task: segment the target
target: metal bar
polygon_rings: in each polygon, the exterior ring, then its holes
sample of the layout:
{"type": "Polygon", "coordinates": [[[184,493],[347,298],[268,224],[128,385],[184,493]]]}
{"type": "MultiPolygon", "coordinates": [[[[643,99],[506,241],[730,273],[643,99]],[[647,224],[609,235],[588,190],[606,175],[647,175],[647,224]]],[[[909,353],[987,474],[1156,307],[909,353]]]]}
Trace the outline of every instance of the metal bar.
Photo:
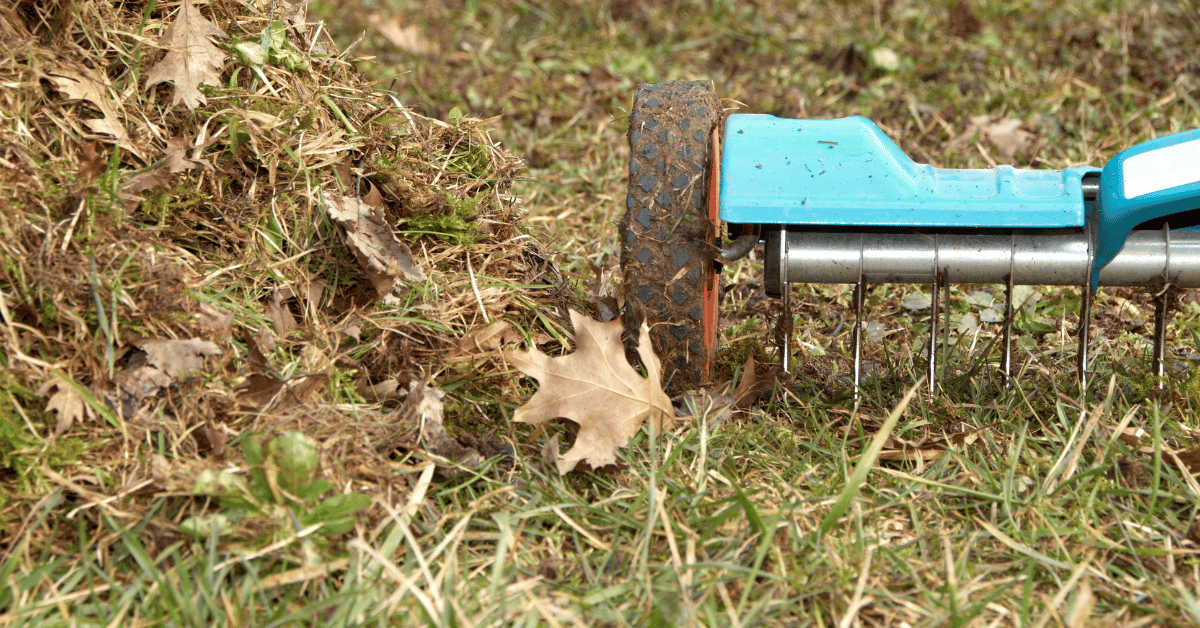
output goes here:
{"type": "MultiPolygon", "coordinates": [[[[813,283],[857,283],[860,269],[867,283],[933,283],[934,267],[950,272],[958,283],[1005,283],[1009,274],[1020,285],[1084,285],[1091,267],[1088,237],[1083,231],[1005,234],[991,233],[976,234],[938,233],[889,234],[858,232],[785,231],[776,249],[780,265],[778,281],[813,283]]],[[[1100,286],[1144,286],[1166,273],[1167,245],[1158,231],[1135,231],[1130,234],[1123,249],[1112,262],[1100,270],[1100,286]]],[[[1200,231],[1174,231],[1170,243],[1172,283],[1181,288],[1200,287],[1200,231]]]]}

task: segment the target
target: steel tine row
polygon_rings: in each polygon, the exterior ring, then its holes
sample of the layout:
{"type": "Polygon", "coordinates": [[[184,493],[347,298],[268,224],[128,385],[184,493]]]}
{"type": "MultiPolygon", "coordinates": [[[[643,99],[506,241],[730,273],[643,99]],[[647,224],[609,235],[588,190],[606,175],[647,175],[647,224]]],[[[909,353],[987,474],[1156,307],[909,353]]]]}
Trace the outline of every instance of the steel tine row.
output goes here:
{"type": "MultiPolygon", "coordinates": [[[[1171,235],[1168,224],[1163,225],[1163,237],[1167,248],[1162,288],[1155,293],[1155,307],[1152,357],[1152,370],[1161,390],[1165,384],[1166,325],[1169,320],[1174,291],[1171,279],[1170,255],[1171,235]]],[[[938,268],[938,251],[935,243],[926,375],[930,400],[937,394],[937,379],[940,317],[943,306],[941,302],[943,288],[948,304],[950,296],[950,285],[947,270],[938,268]]],[[[1016,238],[1014,233],[1010,248],[1010,271],[1005,278],[1004,311],[1002,326],[1002,353],[999,368],[1002,383],[1006,386],[1011,382],[1013,374],[1013,332],[1016,307],[1014,289],[1016,238]]],[[[864,309],[867,284],[860,250],[858,279],[852,296],[855,318],[852,333],[854,399],[861,400],[863,377],[864,329],[866,322],[864,309]]],[[[1091,314],[1095,293],[1091,288],[1091,269],[1081,290],[1079,325],[1076,333],[1078,342],[1076,358],[1077,376],[1081,391],[1086,391],[1089,384],[1091,314]]],[[[782,366],[785,371],[790,370],[790,333],[780,348],[782,366]]],[[[943,343],[948,347],[950,310],[947,304],[943,343]]],[[[789,290],[784,289],[782,296],[784,311],[790,311],[789,290]]],[[[860,249],[865,245],[860,237],[860,249]]]]}

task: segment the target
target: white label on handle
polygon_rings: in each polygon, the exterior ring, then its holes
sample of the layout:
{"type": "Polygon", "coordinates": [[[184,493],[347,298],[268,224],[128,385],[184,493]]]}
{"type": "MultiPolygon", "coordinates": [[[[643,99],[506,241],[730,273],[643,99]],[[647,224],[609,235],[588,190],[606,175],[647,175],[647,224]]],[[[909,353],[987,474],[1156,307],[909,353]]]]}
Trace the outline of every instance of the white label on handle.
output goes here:
{"type": "Polygon", "coordinates": [[[1200,139],[1197,139],[1128,157],[1123,163],[1123,175],[1124,197],[1130,199],[1167,189],[1200,181],[1200,139]]]}

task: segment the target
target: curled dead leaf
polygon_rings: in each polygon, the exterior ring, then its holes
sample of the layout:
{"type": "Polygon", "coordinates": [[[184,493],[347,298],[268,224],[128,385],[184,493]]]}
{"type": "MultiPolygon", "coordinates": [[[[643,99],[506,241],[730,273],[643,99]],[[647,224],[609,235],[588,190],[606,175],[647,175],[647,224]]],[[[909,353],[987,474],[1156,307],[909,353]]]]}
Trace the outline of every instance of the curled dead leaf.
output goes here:
{"type": "Polygon", "coordinates": [[[1134,426],[1128,426],[1122,427],[1101,422],[1101,426],[1115,433],[1118,438],[1119,438],[1129,446],[1136,448],[1141,446],[1141,442],[1148,434],[1144,429],[1134,426]]]}
{"type": "Polygon", "coordinates": [[[354,251],[359,262],[366,272],[380,297],[389,296],[400,280],[424,281],[424,274],[408,247],[398,239],[389,225],[383,209],[370,206],[357,197],[328,192],[324,195],[327,214],[345,229],[347,242],[354,251]]]}
{"type": "Polygon", "coordinates": [[[717,430],[720,426],[732,416],[732,412],[735,406],[735,399],[732,395],[705,389],[682,393],[672,399],[674,406],[691,414],[677,417],[677,421],[685,424],[698,422],[702,416],[710,432],[717,430]]]}
{"type": "Polygon", "coordinates": [[[132,342],[140,351],[131,352],[126,366],[114,375],[122,416],[130,417],[135,415],[143,400],[154,396],[162,389],[170,386],[204,368],[204,357],[221,354],[221,349],[211,342],[195,339],[183,340],[161,339],[145,339],[132,342]]]}
{"type": "Polygon", "coordinates": [[[766,373],[760,374],[760,369],[751,355],[744,366],[741,380],[732,395],[735,400],[735,407],[739,410],[748,410],[757,400],[762,393],[771,389],[775,381],[775,370],[768,369],[766,373]]]}
{"type": "Polygon", "coordinates": [[[986,140],[995,148],[999,157],[1005,160],[1011,160],[1017,153],[1025,151],[1032,145],[1035,135],[1023,128],[1025,121],[1009,117],[982,115],[971,117],[967,127],[962,134],[950,141],[949,146],[959,148],[978,137],[986,140]]]}
{"type": "Polygon", "coordinates": [[[496,320],[486,326],[474,329],[460,340],[457,348],[447,359],[451,361],[457,361],[468,360],[475,356],[483,354],[490,354],[505,344],[511,344],[519,342],[522,338],[520,334],[507,320],[496,320]]]}
{"type": "Polygon", "coordinates": [[[982,431],[991,427],[990,425],[983,428],[968,428],[955,433],[949,434],[944,433],[940,436],[930,436],[913,442],[891,434],[884,442],[884,446],[879,455],[880,460],[932,462],[944,456],[949,449],[967,447],[973,445],[978,439],[982,431]]]}
{"type": "Polygon", "coordinates": [[[194,147],[191,141],[182,137],[168,138],[164,159],[163,167],[172,175],[199,168],[208,171],[213,171],[214,167],[208,159],[198,157],[201,147],[194,147]],[[188,158],[187,153],[188,148],[193,149],[193,156],[188,158]]]}
{"type": "MultiPolygon", "coordinates": [[[[134,201],[140,200],[141,193],[150,189],[169,189],[173,175],[194,169],[213,170],[213,166],[209,160],[197,157],[188,158],[186,150],[191,146],[189,141],[179,137],[168,139],[166,152],[163,159],[158,166],[133,176],[122,185],[119,191],[122,197],[134,201]]],[[[195,153],[200,152],[197,147],[195,153]]]]}
{"type": "Polygon", "coordinates": [[[77,66],[73,68],[61,67],[51,69],[46,76],[68,99],[86,101],[95,107],[101,114],[101,118],[84,119],[82,123],[95,133],[113,136],[120,146],[139,156],[143,155],[134,145],[125,127],[120,120],[117,111],[117,101],[110,94],[111,87],[99,72],[82,66],[77,66]]]}
{"type": "MultiPolygon", "coordinates": [[[[1179,449],[1161,448],[1162,460],[1171,464],[1178,468],[1194,475],[1200,473],[1200,445],[1189,449],[1179,449]]],[[[1155,448],[1151,446],[1138,447],[1137,451],[1145,455],[1153,457],[1156,453],[1155,448]]]]}
{"type": "MultiPolygon", "coordinates": [[[[464,447],[448,434],[443,424],[444,414],[444,392],[418,381],[409,383],[408,393],[403,404],[391,417],[395,422],[401,436],[398,445],[409,450],[425,451],[468,468],[476,467],[483,463],[483,458],[475,448],[464,447]]],[[[444,477],[452,472],[451,468],[438,464],[438,473],[444,477]]]]}
{"type": "Polygon", "coordinates": [[[569,451],[556,459],[560,475],[572,471],[581,463],[597,468],[616,463],[615,449],[624,446],[649,417],[652,429],[669,429],[674,426],[674,409],[661,384],[661,364],[651,347],[648,329],[643,326],[639,340],[638,352],[648,375],[644,377],[628,363],[621,337],[623,323],[619,321],[597,322],[573,310],[570,314],[577,346],[575,352],[562,357],[551,357],[532,347],[527,352],[507,351],[503,355],[519,369],[539,382],[540,387],[535,395],[514,412],[514,421],[537,424],[560,418],[572,420],[580,426],[575,442],[569,451]]]}
{"type": "Polygon", "coordinates": [[[365,377],[356,382],[356,391],[360,396],[369,401],[381,402],[404,398],[405,391],[401,389],[400,382],[394,377],[390,377],[382,381],[372,384],[365,377]]]}

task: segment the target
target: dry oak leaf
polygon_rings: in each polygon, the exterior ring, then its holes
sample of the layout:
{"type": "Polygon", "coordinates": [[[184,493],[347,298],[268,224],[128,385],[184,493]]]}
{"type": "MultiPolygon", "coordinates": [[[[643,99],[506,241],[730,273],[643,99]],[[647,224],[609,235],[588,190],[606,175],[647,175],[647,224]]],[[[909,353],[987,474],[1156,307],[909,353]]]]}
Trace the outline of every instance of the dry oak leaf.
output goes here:
{"type": "Polygon", "coordinates": [[[88,68],[80,66],[75,70],[62,67],[51,69],[46,76],[68,99],[88,102],[100,112],[103,117],[83,120],[84,125],[95,133],[109,135],[117,139],[118,145],[141,157],[141,153],[134,145],[117,113],[114,99],[110,97],[107,83],[100,74],[88,68]]]}
{"type": "Polygon", "coordinates": [[[388,223],[384,209],[370,206],[357,197],[333,193],[325,193],[325,203],[328,214],[345,229],[347,242],[354,251],[359,262],[366,272],[380,297],[387,298],[401,278],[417,281],[424,280],[424,275],[408,247],[397,238],[388,223]]]}
{"type": "Polygon", "coordinates": [[[132,343],[146,353],[146,361],[173,379],[180,379],[204,368],[204,356],[221,355],[221,349],[212,342],[195,339],[182,340],[164,339],[144,339],[132,343]]]}
{"type": "Polygon", "coordinates": [[[198,168],[211,172],[215,169],[208,159],[198,157],[202,146],[194,146],[192,140],[177,136],[168,139],[162,167],[170,173],[175,174],[198,168]],[[187,152],[189,148],[193,149],[193,157],[187,157],[187,152]]]}
{"type": "Polygon", "coordinates": [[[210,37],[228,37],[224,31],[204,18],[190,0],[184,0],[175,20],[159,40],[160,44],[168,49],[167,55],[147,73],[147,88],[161,82],[173,82],[176,88],[171,103],[172,107],[182,102],[191,110],[207,102],[199,88],[200,83],[216,86],[220,85],[220,74],[227,54],[210,41],[210,37]]]}
{"type": "Polygon", "coordinates": [[[38,394],[44,396],[53,388],[55,392],[47,399],[46,412],[54,411],[57,415],[55,435],[60,435],[69,431],[73,424],[93,415],[93,411],[87,404],[76,388],[68,384],[50,379],[38,390],[38,394]]]}
{"type": "Polygon", "coordinates": [[[436,45],[425,38],[418,27],[414,25],[403,26],[401,16],[396,15],[386,19],[378,13],[373,13],[368,18],[369,23],[390,43],[395,47],[413,54],[429,54],[436,51],[436,45]]]}
{"type": "Polygon", "coordinates": [[[572,449],[557,458],[557,468],[561,475],[573,471],[581,461],[595,469],[616,463],[615,449],[626,445],[647,418],[651,418],[651,429],[674,427],[674,409],[661,384],[661,364],[651,347],[648,328],[643,326],[639,337],[638,353],[649,377],[643,377],[627,361],[621,337],[623,323],[619,320],[601,323],[572,310],[570,314],[577,346],[575,353],[559,357],[551,357],[532,347],[527,352],[507,351],[504,356],[519,369],[539,382],[539,391],[514,413],[514,421],[534,424],[546,422],[555,418],[568,418],[580,426],[572,449]]]}
{"type": "MultiPolygon", "coordinates": [[[[198,168],[210,171],[214,170],[210,160],[202,158],[188,158],[186,151],[191,145],[190,141],[181,137],[167,139],[167,147],[162,161],[158,166],[132,177],[121,186],[120,194],[130,200],[140,200],[141,193],[150,189],[165,189],[169,187],[172,175],[198,168]]],[[[198,155],[200,147],[193,147],[198,155]]]]}

